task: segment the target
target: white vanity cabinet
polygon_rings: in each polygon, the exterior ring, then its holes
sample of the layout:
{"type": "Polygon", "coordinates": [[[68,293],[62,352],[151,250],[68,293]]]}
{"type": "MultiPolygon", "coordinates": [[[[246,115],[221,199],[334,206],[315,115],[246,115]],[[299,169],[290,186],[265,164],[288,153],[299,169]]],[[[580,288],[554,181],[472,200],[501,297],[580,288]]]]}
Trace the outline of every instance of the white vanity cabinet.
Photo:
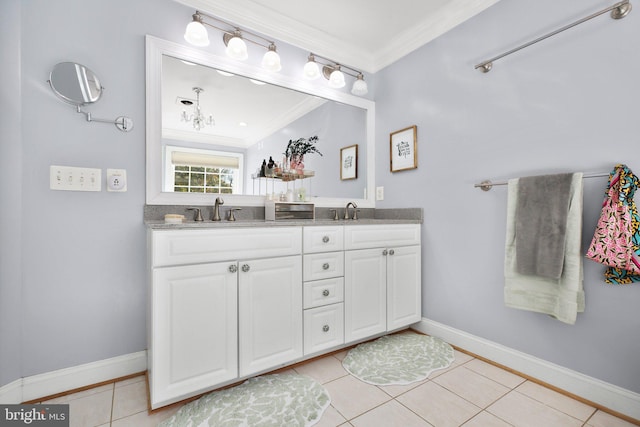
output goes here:
{"type": "Polygon", "coordinates": [[[345,294],[344,298],[345,314],[345,343],[361,340],[373,335],[395,330],[419,321],[421,317],[421,265],[420,224],[394,224],[392,225],[363,225],[345,226],[345,294]]]}
{"type": "Polygon", "coordinates": [[[263,373],[410,325],[421,319],[420,246],[420,224],[392,224],[376,225],[340,222],[329,225],[222,226],[166,229],[150,227],[148,234],[150,280],[148,322],[148,374],[151,408],[155,409],[263,373]]]}
{"type": "Polygon", "coordinates": [[[149,319],[148,366],[151,407],[156,408],[206,391],[259,371],[278,367],[303,357],[302,320],[302,233],[300,227],[247,227],[249,228],[149,230],[149,240],[151,273],[149,319]]]}

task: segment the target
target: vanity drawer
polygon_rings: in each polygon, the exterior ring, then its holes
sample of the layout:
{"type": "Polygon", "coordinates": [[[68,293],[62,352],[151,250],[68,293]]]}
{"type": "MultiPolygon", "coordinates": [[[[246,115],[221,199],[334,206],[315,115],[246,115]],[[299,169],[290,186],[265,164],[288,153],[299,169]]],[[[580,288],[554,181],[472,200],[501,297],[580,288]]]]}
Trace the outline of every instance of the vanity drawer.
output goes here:
{"type": "Polygon", "coordinates": [[[303,308],[305,309],[322,306],[335,303],[342,302],[344,297],[344,278],[342,277],[307,282],[304,283],[303,296],[303,308]]]}
{"type": "Polygon", "coordinates": [[[341,226],[313,226],[311,227],[304,227],[303,232],[303,247],[304,253],[312,253],[336,251],[340,251],[344,249],[344,228],[341,226]]]}
{"type": "Polygon", "coordinates": [[[302,232],[300,227],[267,227],[263,228],[247,227],[228,229],[203,229],[151,230],[149,245],[152,250],[152,266],[156,267],[254,258],[262,258],[300,254],[302,249],[302,232]]]}
{"type": "Polygon", "coordinates": [[[344,311],[343,302],[331,305],[310,309],[304,311],[304,354],[307,355],[326,349],[344,344],[344,311]]]}
{"type": "Polygon", "coordinates": [[[341,252],[334,252],[303,255],[303,281],[310,281],[336,277],[343,276],[344,274],[344,252],[340,251],[341,252]]]}
{"type": "Polygon", "coordinates": [[[420,244],[421,236],[420,224],[390,224],[386,225],[367,225],[345,226],[345,250],[377,248],[382,247],[390,248],[396,246],[407,246],[420,244]]]}

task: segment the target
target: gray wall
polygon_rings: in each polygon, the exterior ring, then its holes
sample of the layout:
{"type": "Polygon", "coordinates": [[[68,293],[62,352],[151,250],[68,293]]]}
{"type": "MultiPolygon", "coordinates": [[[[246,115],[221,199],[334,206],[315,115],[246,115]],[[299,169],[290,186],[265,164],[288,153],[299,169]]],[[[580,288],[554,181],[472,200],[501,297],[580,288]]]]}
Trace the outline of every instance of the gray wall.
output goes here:
{"type": "MultiPolygon", "coordinates": [[[[0,56],[3,64],[0,71],[0,98],[0,126],[2,130],[0,141],[0,386],[17,379],[21,370],[21,330],[22,272],[21,268],[22,254],[21,228],[22,224],[22,198],[19,180],[23,172],[22,164],[21,133],[20,46],[19,37],[0,37],[0,56]]],[[[8,0],[0,3],[0,25],[3,29],[4,34],[17,34],[20,30],[20,0],[8,0]]]]}
{"type": "MultiPolygon", "coordinates": [[[[506,187],[497,187],[486,193],[472,186],[485,179],[497,181],[513,177],[569,171],[608,172],[620,161],[640,174],[638,102],[640,95],[640,15],[635,11],[619,22],[603,16],[496,62],[492,71],[485,75],[472,68],[479,62],[612,4],[596,0],[538,1],[513,0],[499,2],[481,14],[376,74],[377,185],[385,186],[385,200],[378,207],[424,207],[423,232],[423,316],[625,388],[640,393],[640,342],[637,338],[640,327],[640,284],[625,286],[604,285],[602,278],[603,267],[585,259],[586,310],[572,327],[547,316],[503,307],[503,267],[506,202],[506,187]],[[391,174],[388,167],[388,133],[415,124],[418,128],[419,169],[391,174]]],[[[593,234],[606,184],[606,178],[585,179],[583,246],[587,246],[593,234]]]]}

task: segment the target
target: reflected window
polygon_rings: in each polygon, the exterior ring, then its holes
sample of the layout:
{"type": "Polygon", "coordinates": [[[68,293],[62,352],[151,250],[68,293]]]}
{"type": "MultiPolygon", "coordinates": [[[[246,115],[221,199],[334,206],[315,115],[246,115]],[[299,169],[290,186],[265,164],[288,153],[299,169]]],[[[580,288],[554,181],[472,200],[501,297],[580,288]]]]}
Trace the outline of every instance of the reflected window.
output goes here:
{"type": "Polygon", "coordinates": [[[215,151],[171,146],[165,146],[165,191],[174,192],[230,194],[242,194],[242,175],[243,155],[239,153],[219,152],[215,151]]]}

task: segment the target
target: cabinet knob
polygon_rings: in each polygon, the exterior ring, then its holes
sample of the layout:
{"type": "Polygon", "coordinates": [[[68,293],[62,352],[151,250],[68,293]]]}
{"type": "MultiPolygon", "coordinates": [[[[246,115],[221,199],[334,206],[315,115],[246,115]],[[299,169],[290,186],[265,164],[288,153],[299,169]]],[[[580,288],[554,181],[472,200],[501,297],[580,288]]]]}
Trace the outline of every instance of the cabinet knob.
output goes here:
{"type": "Polygon", "coordinates": [[[322,329],[323,331],[324,332],[328,332],[330,329],[329,325],[324,325],[322,329]]]}
{"type": "Polygon", "coordinates": [[[250,266],[247,264],[243,264],[241,268],[243,272],[248,272],[250,270],[250,266]]]}
{"type": "Polygon", "coordinates": [[[229,266],[228,271],[232,273],[236,273],[238,269],[236,265],[234,264],[233,264],[229,266]]]}
{"type": "Polygon", "coordinates": [[[387,249],[384,249],[382,253],[383,256],[386,256],[388,253],[387,249]]]}
{"type": "Polygon", "coordinates": [[[329,236],[325,236],[327,235],[323,236],[322,240],[324,243],[328,243],[330,240],[329,236]]]}
{"type": "Polygon", "coordinates": [[[389,251],[389,255],[394,255],[394,253],[395,253],[393,249],[392,249],[390,250],[389,251]]]}
{"type": "Polygon", "coordinates": [[[322,267],[324,271],[325,270],[328,270],[330,266],[329,263],[324,263],[322,267]]]}
{"type": "Polygon", "coordinates": [[[325,297],[330,295],[330,291],[328,289],[324,289],[322,293],[323,297],[324,295],[325,297]]]}

